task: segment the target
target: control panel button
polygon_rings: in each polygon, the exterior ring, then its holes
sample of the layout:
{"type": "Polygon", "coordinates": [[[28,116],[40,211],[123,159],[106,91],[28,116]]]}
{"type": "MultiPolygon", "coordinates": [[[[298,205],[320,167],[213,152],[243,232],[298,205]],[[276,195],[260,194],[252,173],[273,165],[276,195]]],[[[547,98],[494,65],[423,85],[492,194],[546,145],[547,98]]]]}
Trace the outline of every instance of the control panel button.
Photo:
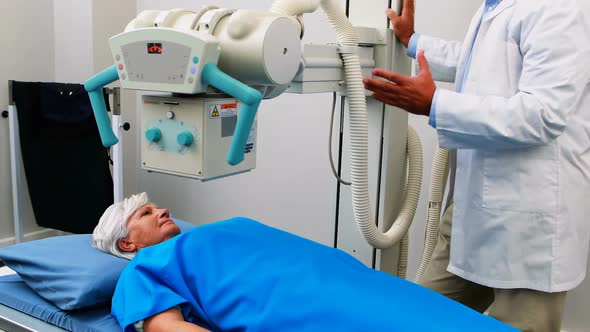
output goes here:
{"type": "Polygon", "coordinates": [[[193,67],[192,66],[191,71],[192,74],[196,74],[196,69],[197,68],[193,67]]]}
{"type": "Polygon", "coordinates": [[[166,117],[169,119],[174,119],[175,115],[175,113],[171,111],[169,111],[166,113],[166,117]]]}
{"type": "Polygon", "coordinates": [[[193,58],[193,62],[194,64],[198,64],[199,60],[200,59],[196,56],[194,57],[193,58]]]}
{"type": "Polygon", "coordinates": [[[148,129],[145,134],[147,140],[151,142],[159,142],[161,139],[162,134],[160,129],[155,127],[148,129]]]}
{"type": "Polygon", "coordinates": [[[181,132],[183,133],[178,134],[177,139],[178,144],[182,146],[188,146],[192,145],[193,141],[193,137],[192,133],[188,131],[181,132]]]}
{"type": "Polygon", "coordinates": [[[120,71],[123,70],[124,67],[123,64],[119,64],[118,67],[118,68],[120,71]]]}
{"type": "Polygon", "coordinates": [[[120,61],[121,59],[121,57],[118,53],[115,58],[116,58],[116,61],[120,61]]]}
{"type": "Polygon", "coordinates": [[[189,84],[192,84],[194,82],[194,78],[190,77],[188,79],[189,84]]]}

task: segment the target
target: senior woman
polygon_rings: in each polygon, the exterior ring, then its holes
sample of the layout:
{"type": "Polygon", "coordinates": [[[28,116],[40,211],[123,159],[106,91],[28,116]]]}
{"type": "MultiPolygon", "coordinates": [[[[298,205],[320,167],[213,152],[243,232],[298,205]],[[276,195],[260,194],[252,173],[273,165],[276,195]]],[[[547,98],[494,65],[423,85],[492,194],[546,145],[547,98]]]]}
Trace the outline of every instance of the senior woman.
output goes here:
{"type": "Polygon", "coordinates": [[[180,229],[170,217],[169,210],[165,208],[161,208],[150,202],[146,193],[141,193],[126,199],[121,203],[115,203],[106,209],[98,224],[94,230],[92,239],[94,247],[103,251],[122,258],[128,259],[132,259],[140,249],[165,241],[181,233],[180,229]]]}
{"type": "Polygon", "coordinates": [[[96,248],[131,261],[121,274],[112,302],[112,313],[124,331],[359,331],[456,331],[460,330],[495,331],[516,331],[510,327],[425,288],[366,267],[354,258],[343,252],[245,218],[236,218],[196,227],[183,233],[170,217],[168,210],[150,203],[146,194],[142,193],[115,204],[106,210],[93,234],[93,244],[96,248]]]}
{"type": "MultiPolygon", "coordinates": [[[[165,241],[181,233],[180,229],[170,217],[168,209],[159,207],[154,204],[150,203],[146,193],[141,193],[126,199],[121,203],[116,203],[107,208],[93,232],[92,245],[98,249],[116,256],[131,260],[139,250],[165,241]]],[[[174,307],[146,319],[135,322],[133,328],[138,331],[208,331],[185,321],[178,307],[174,307]]]]}

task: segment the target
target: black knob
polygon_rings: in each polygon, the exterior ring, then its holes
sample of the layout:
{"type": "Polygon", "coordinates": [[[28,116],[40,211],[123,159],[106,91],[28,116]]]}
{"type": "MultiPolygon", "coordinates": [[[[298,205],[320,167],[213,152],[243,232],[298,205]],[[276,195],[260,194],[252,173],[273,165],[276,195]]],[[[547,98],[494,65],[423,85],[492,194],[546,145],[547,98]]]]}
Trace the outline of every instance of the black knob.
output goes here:
{"type": "Polygon", "coordinates": [[[8,118],[9,114],[8,111],[4,110],[1,114],[3,118],[8,118]]]}
{"type": "Polygon", "coordinates": [[[127,122],[125,122],[122,127],[124,129],[122,130],[128,131],[131,127],[131,125],[127,122]]]}

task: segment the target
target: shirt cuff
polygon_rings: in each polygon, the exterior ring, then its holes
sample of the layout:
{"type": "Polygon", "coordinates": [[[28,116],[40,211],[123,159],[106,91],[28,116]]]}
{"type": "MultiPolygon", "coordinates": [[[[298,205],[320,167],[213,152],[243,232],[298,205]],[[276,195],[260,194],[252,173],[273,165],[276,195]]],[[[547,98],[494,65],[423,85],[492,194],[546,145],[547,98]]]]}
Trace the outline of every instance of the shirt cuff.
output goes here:
{"type": "Polygon", "coordinates": [[[429,125],[436,129],[436,107],[438,96],[439,89],[438,91],[438,88],[433,96],[433,97],[430,110],[429,119],[429,125]]]}
{"type": "Polygon", "coordinates": [[[411,36],[407,49],[407,55],[410,57],[415,59],[417,55],[417,51],[418,43],[420,38],[420,34],[419,33],[415,33],[411,36]]]}

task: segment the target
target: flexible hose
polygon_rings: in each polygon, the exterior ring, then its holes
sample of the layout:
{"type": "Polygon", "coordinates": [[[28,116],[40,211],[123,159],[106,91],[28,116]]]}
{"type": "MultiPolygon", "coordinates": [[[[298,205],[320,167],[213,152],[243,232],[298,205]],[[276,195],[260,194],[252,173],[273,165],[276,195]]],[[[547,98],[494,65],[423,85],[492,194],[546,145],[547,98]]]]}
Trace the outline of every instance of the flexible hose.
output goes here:
{"type": "Polygon", "coordinates": [[[403,237],[401,241],[400,248],[398,263],[398,266],[396,276],[402,279],[406,279],[407,275],[408,258],[409,248],[409,233],[406,233],[403,237]]]}
{"type": "Polygon", "coordinates": [[[432,256],[437,242],[439,230],[440,217],[443,203],[444,192],[449,171],[449,151],[440,148],[436,151],[432,165],[430,186],[429,191],[429,198],[425,242],[420,263],[415,279],[415,283],[421,283],[432,256]]]}
{"type": "MultiPolygon", "coordinates": [[[[407,275],[408,262],[409,250],[409,232],[407,232],[402,239],[400,245],[400,249],[398,257],[398,267],[396,275],[401,278],[406,279],[407,275]]],[[[409,134],[408,139],[407,155],[410,155],[409,146],[416,143],[410,142],[414,139],[409,134]]],[[[412,172],[411,168],[412,168],[409,157],[408,156],[406,160],[407,166],[407,171],[408,173],[412,172]]],[[[405,197],[407,189],[407,183],[405,183],[403,190],[405,197]]]]}
{"type": "MultiPolygon", "coordinates": [[[[340,8],[337,0],[279,0],[273,4],[271,11],[284,15],[297,16],[315,10],[319,4],[336,32],[342,58],[344,63],[346,86],[349,103],[350,116],[349,117],[351,161],[351,185],[354,216],[360,231],[370,245],[376,248],[383,249],[389,248],[396,244],[407,232],[412,221],[417,207],[422,177],[422,155],[420,143],[411,145],[409,157],[412,166],[408,176],[408,188],[400,214],[389,230],[385,234],[377,228],[371,209],[368,188],[368,117],[364,92],[363,78],[358,53],[358,39],[353,27],[348,19],[340,8]]],[[[415,136],[414,142],[420,142],[414,131],[409,128],[408,135],[415,136]]]]}
{"type": "Polygon", "coordinates": [[[279,0],[274,2],[271,7],[270,12],[275,13],[280,15],[291,16],[298,16],[302,15],[306,13],[313,13],[319,8],[321,0],[291,0],[283,1],[279,0]]]}

